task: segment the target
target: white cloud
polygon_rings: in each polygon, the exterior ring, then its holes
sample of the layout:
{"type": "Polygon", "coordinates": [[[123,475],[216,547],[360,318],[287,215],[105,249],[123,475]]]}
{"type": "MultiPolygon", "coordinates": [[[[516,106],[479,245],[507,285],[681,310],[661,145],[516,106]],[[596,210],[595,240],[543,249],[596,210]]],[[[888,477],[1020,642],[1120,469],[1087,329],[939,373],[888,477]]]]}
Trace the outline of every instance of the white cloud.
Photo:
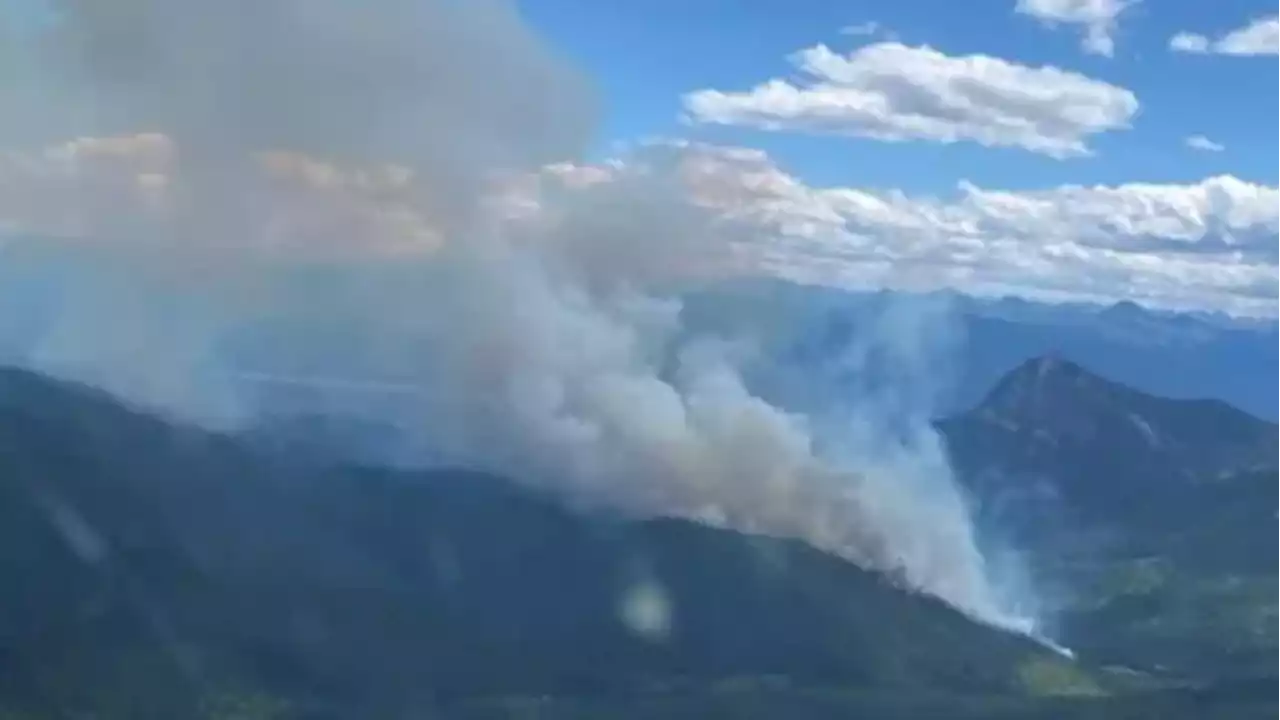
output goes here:
{"type": "Polygon", "coordinates": [[[1029,67],[986,55],[949,56],[927,46],[913,48],[890,41],[861,47],[844,57],[821,45],[800,51],[789,58],[806,76],[799,84],[775,78],[742,93],[705,89],[686,94],[683,102],[690,120],[702,123],[749,126],[763,129],[820,132],[890,141],[925,140],[949,143],[969,140],[986,146],[1017,147],[1057,158],[1090,154],[1086,138],[1102,132],[1127,128],[1140,103],[1127,89],[1054,67],[1029,67]]]}
{"type": "Polygon", "coordinates": [[[1034,17],[1047,24],[1079,25],[1084,29],[1082,48],[1089,53],[1110,57],[1114,54],[1114,33],[1119,15],[1137,0],[1018,0],[1015,8],[1016,12],[1034,17]]]}
{"type": "Polygon", "coordinates": [[[1039,191],[998,191],[961,183],[956,196],[946,199],[848,187],[813,187],[781,169],[761,150],[675,143],[672,162],[694,200],[734,224],[735,253],[756,269],[803,281],[860,288],[955,289],[980,294],[1009,294],[1042,299],[1112,302],[1126,298],[1166,308],[1213,308],[1235,313],[1273,315],[1277,312],[1277,233],[1280,229],[1280,190],[1221,175],[1190,184],[1126,184],[1114,186],[1061,186],[1039,191]]]}
{"type": "Polygon", "coordinates": [[[1280,18],[1273,16],[1253,20],[1248,25],[1231,31],[1215,39],[1199,33],[1181,32],[1173,36],[1170,40],[1169,46],[1172,51],[1200,54],[1217,54],[1237,56],[1277,55],[1280,51],[1280,18]]]}
{"type": "Polygon", "coordinates": [[[1187,147],[1198,150],[1210,152],[1221,152],[1225,150],[1225,146],[1210,139],[1203,135],[1193,135],[1186,138],[1185,143],[1187,147]]]}
{"type": "Polygon", "coordinates": [[[1169,47],[1174,51],[1200,54],[1209,52],[1210,46],[1210,40],[1205,36],[1200,34],[1184,32],[1181,32],[1174,35],[1170,40],[1169,47]]]}

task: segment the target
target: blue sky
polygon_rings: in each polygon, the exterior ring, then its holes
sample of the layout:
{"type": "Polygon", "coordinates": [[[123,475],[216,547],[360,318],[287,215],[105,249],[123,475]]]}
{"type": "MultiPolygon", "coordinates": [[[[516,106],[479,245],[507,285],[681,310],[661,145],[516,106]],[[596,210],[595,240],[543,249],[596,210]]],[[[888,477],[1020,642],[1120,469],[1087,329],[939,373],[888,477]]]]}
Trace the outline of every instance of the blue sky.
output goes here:
{"type": "Polygon", "coordinates": [[[642,2],[584,2],[580,0],[520,0],[528,23],[588,73],[603,99],[602,144],[649,135],[675,135],[764,148],[783,166],[814,184],[906,189],[910,192],[947,193],[961,177],[982,186],[1012,189],[1037,188],[1067,183],[1190,182],[1225,172],[1250,181],[1274,185],[1277,178],[1277,63],[1275,58],[1183,54],[1169,51],[1170,37],[1184,30],[1216,36],[1276,10],[1267,0],[1151,0],[1128,7],[1119,18],[1113,58],[1082,53],[1078,29],[1048,26],[1014,10],[1014,0],[859,2],[743,0],[646,0],[642,2]],[[1141,103],[1131,130],[1103,133],[1091,142],[1096,156],[1060,160],[1015,149],[992,149],[971,143],[887,142],[735,128],[681,126],[681,95],[697,89],[746,90],[767,79],[794,74],[785,56],[821,42],[842,53],[884,37],[844,36],[840,28],[872,21],[907,45],[929,45],[949,55],[985,54],[1026,65],[1052,65],[1131,90],[1141,103]],[[1183,145],[1184,138],[1198,133],[1226,146],[1222,153],[1197,152],[1183,145]]]}

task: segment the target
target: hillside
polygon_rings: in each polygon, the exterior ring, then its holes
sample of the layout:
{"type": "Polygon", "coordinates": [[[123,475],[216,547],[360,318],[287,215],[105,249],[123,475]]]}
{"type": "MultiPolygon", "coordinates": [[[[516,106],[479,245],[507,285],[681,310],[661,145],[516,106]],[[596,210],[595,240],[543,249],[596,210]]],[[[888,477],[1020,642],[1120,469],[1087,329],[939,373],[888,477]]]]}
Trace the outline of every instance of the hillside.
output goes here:
{"type": "Polygon", "coordinates": [[[1269,695],[1225,685],[1199,689],[1158,672],[1121,672],[1069,661],[1033,643],[974,623],[940,602],[902,591],[883,578],[798,543],[753,537],[674,520],[639,522],[577,515],[518,484],[461,470],[412,473],[369,468],[300,466],[229,438],[175,425],[128,408],[98,392],[7,369],[0,382],[0,578],[0,702],[6,718],[171,718],[223,719],[476,717],[813,717],[1097,717],[1186,706],[1198,717],[1266,717],[1275,710],[1269,695]]]}
{"type": "Polygon", "coordinates": [[[4,583],[3,650],[5,695],[37,709],[113,708],[120,718],[171,717],[189,711],[184,699],[240,687],[368,712],[401,712],[427,704],[494,695],[631,693],[738,677],[782,675],[794,683],[847,685],[897,693],[926,685],[970,694],[1020,692],[1019,666],[1060,661],[1033,643],[974,624],[939,602],[898,590],[882,578],[797,543],[753,538],[672,520],[637,523],[583,518],[505,481],[460,471],[415,474],[339,469],[311,476],[214,436],[131,411],[98,393],[13,370],[0,374],[1,574],[24,581],[4,583]]]}
{"type": "Polygon", "coordinates": [[[984,526],[1016,539],[1014,543],[1030,553],[1040,587],[1053,588],[1065,642],[1104,661],[1143,665],[1160,664],[1195,673],[1266,672],[1274,671],[1276,594],[1277,426],[1214,400],[1173,400],[1152,396],[1106,379],[1060,356],[1044,356],[1024,363],[1005,376],[975,409],[940,422],[957,468],[977,500],[984,526]]]}
{"type": "MultiPolygon", "coordinates": [[[[1079,365],[1058,357],[1046,356],[1026,362],[1005,376],[976,408],[939,423],[954,462],[988,512],[1004,515],[1024,532],[1047,533],[1064,526],[1077,536],[1082,528],[1123,535],[1123,544],[1139,543],[1149,550],[1171,550],[1169,533],[1186,532],[1214,518],[1203,516],[1204,510],[1256,512],[1262,503],[1273,508],[1276,490],[1277,427],[1218,401],[1171,400],[1148,395],[1095,375],[1079,365]]],[[[1204,562],[1220,567],[1222,562],[1264,568],[1276,566],[1273,546],[1260,542],[1273,531],[1274,517],[1270,510],[1238,523],[1235,531],[1253,535],[1217,538],[1204,562]]]]}
{"type": "Polygon", "coordinates": [[[1102,377],[1067,359],[1050,355],[1029,360],[1003,377],[975,409],[958,418],[993,440],[1001,436],[1025,442],[1012,442],[1029,462],[1040,456],[1050,463],[1071,459],[1074,450],[1088,446],[1113,460],[1137,460],[1150,468],[1142,477],[1160,475],[1197,481],[1276,464],[1277,425],[1257,419],[1218,400],[1173,400],[1147,394],[1102,377]]]}

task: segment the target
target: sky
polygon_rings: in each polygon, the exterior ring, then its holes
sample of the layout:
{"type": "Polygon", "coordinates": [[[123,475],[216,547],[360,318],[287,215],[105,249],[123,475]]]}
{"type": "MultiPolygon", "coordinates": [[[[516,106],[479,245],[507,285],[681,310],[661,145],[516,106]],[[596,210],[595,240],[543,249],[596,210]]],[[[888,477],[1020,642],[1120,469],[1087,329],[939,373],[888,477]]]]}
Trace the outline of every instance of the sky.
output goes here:
{"type": "MultiPolygon", "coordinates": [[[[707,239],[711,252],[732,253],[734,270],[853,289],[952,289],[974,294],[1107,303],[1129,300],[1154,307],[1272,317],[1278,313],[1279,225],[1276,7],[1263,0],[902,0],[894,2],[794,0],[513,0],[526,28],[585,83],[599,122],[561,159],[532,168],[533,188],[511,193],[517,216],[547,210],[550,187],[587,194],[659,171],[690,201],[732,230],[707,239]]],[[[52,111],[0,116],[0,230],[75,235],[160,213],[182,149],[155,120],[131,123],[100,105],[78,113],[75,102],[47,91],[49,72],[33,50],[58,23],[44,9],[50,0],[0,0],[0,104],[13,111],[43,100],[52,111]]],[[[263,146],[263,173],[308,186],[306,200],[292,187],[279,212],[312,215],[290,223],[315,229],[326,247],[357,226],[361,243],[432,246],[441,238],[397,169],[380,175],[393,192],[335,158],[278,153],[299,148],[263,146]]],[[[507,88],[499,123],[535,135],[577,137],[579,98],[548,65],[545,84],[507,88]],[[557,108],[542,91],[564,94],[562,117],[523,118],[518,108],[557,108]]],[[[199,58],[175,40],[173,69],[130,69],[169,86],[182,102],[197,102],[204,75],[180,76],[224,51],[192,31],[199,58]]],[[[354,119],[360,108],[317,96],[311,109],[278,107],[278,117],[306,111],[315,120],[295,125],[308,133],[337,131],[342,122],[319,123],[321,116],[354,119]]],[[[368,87],[407,94],[387,106],[418,112],[393,69],[368,87]]],[[[408,115],[385,120],[408,134],[415,120],[408,115]]],[[[318,84],[346,82],[308,66],[318,84]]],[[[423,157],[380,158],[409,166],[423,157]]],[[[359,73],[387,70],[374,62],[359,73]]],[[[287,56],[288,42],[271,50],[287,56]]]]}
{"type": "MultiPolygon", "coordinates": [[[[1051,283],[1029,269],[1025,277],[977,278],[960,273],[947,284],[964,286],[971,279],[977,292],[1028,294],[1026,285],[1039,285],[1041,298],[1132,299],[1155,305],[1272,315],[1276,306],[1277,36],[1275,5],[1265,0],[1020,0],[857,2],[726,0],[583,3],[570,0],[524,0],[520,5],[529,23],[589,73],[603,99],[604,117],[595,152],[605,155],[636,138],[658,136],[764,151],[772,168],[813,189],[841,189],[954,201],[968,186],[1004,193],[1035,193],[1051,207],[1020,208],[1021,219],[990,207],[967,219],[996,224],[1065,255],[1051,283]],[[1079,187],[1111,189],[1093,195],[1079,187]]],[[[992,247],[992,233],[976,232],[972,240],[992,247]]]]}
{"type": "Polygon", "coordinates": [[[578,0],[522,0],[521,7],[531,25],[588,71],[604,102],[601,147],[649,135],[677,135],[713,142],[760,147],[808,182],[902,189],[911,192],[946,192],[961,178],[985,187],[1020,189],[1066,183],[1189,182],[1220,172],[1272,186],[1277,182],[1277,65],[1274,53],[1250,57],[1172,52],[1168,43],[1179,31],[1218,36],[1275,13],[1275,5],[1265,0],[1149,0],[1124,4],[1122,0],[1041,0],[1042,7],[1113,6],[1118,13],[1108,34],[1114,46],[1109,57],[1081,47],[1088,26],[1058,22],[1056,27],[1028,11],[1018,12],[1018,0],[858,2],[751,0],[649,0],[645,2],[582,2],[578,0]],[[822,44],[841,55],[893,39],[909,47],[929,46],[948,56],[983,55],[1030,67],[1052,66],[1133,92],[1138,104],[1126,127],[1099,132],[1088,139],[1096,154],[1064,161],[1019,149],[985,147],[971,142],[883,142],[872,139],[798,131],[768,132],[746,124],[682,124],[687,94],[704,89],[741,93],[769,80],[798,76],[789,55],[822,44]],[[1195,152],[1184,140],[1201,135],[1224,147],[1220,152],[1195,152]]]}

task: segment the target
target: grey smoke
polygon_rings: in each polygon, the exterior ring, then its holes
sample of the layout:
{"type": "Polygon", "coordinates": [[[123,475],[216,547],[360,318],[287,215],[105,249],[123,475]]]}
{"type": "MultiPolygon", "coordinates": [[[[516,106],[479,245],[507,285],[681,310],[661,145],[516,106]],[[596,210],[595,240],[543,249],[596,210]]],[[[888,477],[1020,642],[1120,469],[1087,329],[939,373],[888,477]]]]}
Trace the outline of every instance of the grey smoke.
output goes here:
{"type": "Polygon", "coordinates": [[[867,327],[854,354],[887,347],[900,361],[893,383],[870,402],[845,406],[836,424],[774,406],[749,389],[741,369],[752,345],[683,327],[680,302],[653,287],[735,267],[729,227],[683,199],[660,157],[649,172],[589,190],[543,197],[548,222],[512,229],[483,201],[494,176],[573,158],[592,140],[593,96],[580,75],[539,44],[507,3],[477,1],[351,0],[58,0],[56,25],[31,40],[23,96],[0,99],[0,146],[32,146],[82,135],[164,132],[178,148],[171,212],[147,217],[108,216],[82,240],[12,242],[0,251],[0,303],[31,305],[34,291],[16,280],[56,268],[71,272],[45,289],[45,315],[10,349],[37,367],[92,382],[179,417],[229,427],[254,421],[245,386],[295,383],[339,395],[370,390],[402,395],[392,419],[428,444],[434,457],[498,470],[557,491],[573,501],[644,515],[676,516],[807,541],[865,566],[883,569],[990,624],[1030,628],[995,586],[919,390],[933,386],[932,337],[943,330],[935,315],[898,307],[896,316],[867,327]],[[389,259],[363,249],[363,236],[347,237],[340,262],[271,243],[272,193],[251,169],[255,152],[296,151],[340,164],[397,163],[414,169],[414,192],[446,239],[439,252],[389,259]]]}

